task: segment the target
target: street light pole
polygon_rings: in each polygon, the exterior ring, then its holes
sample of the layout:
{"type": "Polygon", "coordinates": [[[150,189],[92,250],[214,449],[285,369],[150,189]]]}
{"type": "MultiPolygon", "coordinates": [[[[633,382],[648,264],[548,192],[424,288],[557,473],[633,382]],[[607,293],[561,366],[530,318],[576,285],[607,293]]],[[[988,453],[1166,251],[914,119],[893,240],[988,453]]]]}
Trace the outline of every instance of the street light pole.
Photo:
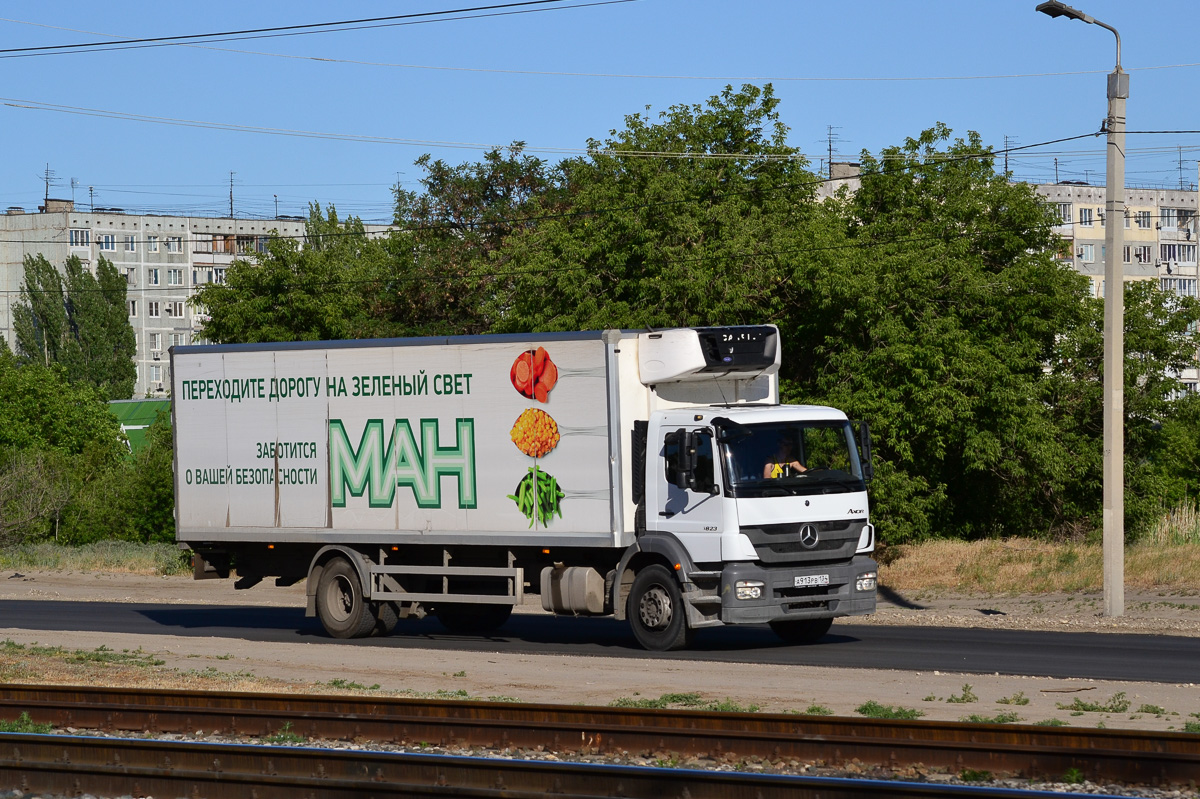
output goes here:
{"type": "Polygon", "coordinates": [[[1116,67],[1108,76],[1106,129],[1107,134],[1106,183],[1103,393],[1103,547],[1104,611],[1106,616],[1121,616],[1124,612],[1124,430],[1123,417],[1124,395],[1124,356],[1123,333],[1124,310],[1123,250],[1126,106],[1129,90],[1129,76],[1121,68],[1121,39],[1116,29],[1056,0],[1049,0],[1038,5],[1035,9],[1052,17],[1064,16],[1108,29],[1116,36],[1116,67]]]}

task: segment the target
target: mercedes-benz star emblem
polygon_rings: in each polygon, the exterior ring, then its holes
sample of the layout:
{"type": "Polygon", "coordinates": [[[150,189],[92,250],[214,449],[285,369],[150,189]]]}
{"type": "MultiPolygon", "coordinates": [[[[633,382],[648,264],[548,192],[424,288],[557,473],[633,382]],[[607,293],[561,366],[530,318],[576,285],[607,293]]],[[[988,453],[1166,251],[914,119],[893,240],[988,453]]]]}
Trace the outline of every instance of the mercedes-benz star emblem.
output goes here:
{"type": "Polygon", "coordinates": [[[819,542],[819,536],[816,526],[812,524],[804,524],[800,529],[800,543],[807,549],[813,549],[819,542]]]}

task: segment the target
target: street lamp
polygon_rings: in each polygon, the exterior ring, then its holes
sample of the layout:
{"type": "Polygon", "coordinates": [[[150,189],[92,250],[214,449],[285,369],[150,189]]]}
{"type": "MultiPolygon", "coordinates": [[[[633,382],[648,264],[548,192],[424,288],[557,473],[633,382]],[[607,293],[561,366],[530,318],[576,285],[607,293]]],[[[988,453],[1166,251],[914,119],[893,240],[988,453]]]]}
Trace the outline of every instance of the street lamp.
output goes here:
{"type": "Polygon", "coordinates": [[[1123,250],[1126,102],[1129,94],[1129,76],[1121,68],[1121,39],[1116,29],[1057,0],[1048,0],[1037,5],[1036,10],[1054,18],[1061,16],[1100,26],[1112,32],[1116,38],[1116,67],[1108,76],[1107,98],[1108,106],[1104,129],[1107,133],[1106,186],[1103,397],[1103,522],[1104,610],[1106,616],[1122,616],[1124,611],[1124,525],[1123,358],[1124,287],[1122,262],[1123,250]]]}

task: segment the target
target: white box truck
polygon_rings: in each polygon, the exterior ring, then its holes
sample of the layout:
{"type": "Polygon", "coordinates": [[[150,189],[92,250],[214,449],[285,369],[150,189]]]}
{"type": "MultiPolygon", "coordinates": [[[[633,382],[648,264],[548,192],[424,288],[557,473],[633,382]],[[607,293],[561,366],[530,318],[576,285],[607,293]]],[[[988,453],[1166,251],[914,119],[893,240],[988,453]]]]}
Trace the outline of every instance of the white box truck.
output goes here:
{"type": "Polygon", "coordinates": [[[570,615],[610,615],[628,620],[639,644],[654,651],[684,647],[698,628],[731,624],[766,624],[787,641],[808,643],[825,635],[835,617],[874,612],[877,568],[866,492],[871,472],[868,429],[834,408],[778,404],[779,332],[764,326],[175,347],[171,350],[177,539],[192,551],[196,578],[236,576],[239,589],[273,576],[279,586],[307,580],[307,609],[333,637],[348,638],[391,633],[401,618],[431,614],[454,631],[486,631],[501,626],[528,594],[539,594],[545,611],[570,615]]]}

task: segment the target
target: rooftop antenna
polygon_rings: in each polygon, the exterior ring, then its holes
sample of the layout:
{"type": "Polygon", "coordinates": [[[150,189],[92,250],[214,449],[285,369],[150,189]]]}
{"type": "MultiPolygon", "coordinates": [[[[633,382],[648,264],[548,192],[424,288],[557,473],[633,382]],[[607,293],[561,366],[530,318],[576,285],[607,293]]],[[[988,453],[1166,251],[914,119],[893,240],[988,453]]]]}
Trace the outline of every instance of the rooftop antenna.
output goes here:
{"type": "Polygon", "coordinates": [[[49,189],[55,178],[55,174],[53,170],[51,170],[47,162],[43,178],[45,186],[45,193],[44,198],[47,202],[49,198],[49,189]]]}
{"type": "Polygon", "coordinates": [[[75,198],[75,191],[79,184],[79,180],[74,177],[70,178],[70,183],[72,194],[72,203],[74,206],[75,198]]]}
{"type": "Polygon", "coordinates": [[[94,189],[93,185],[88,187],[89,194],[90,208],[90,212],[94,212],[94,189]]]}
{"type": "Polygon", "coordinates": [[[833,131],[842,129],[838,127],[827,125],[828,170],[828,171],[828,177],[832,178],[832,168],[834,149],[834,145],[838,140],[838,135],[833,131]]]}
{"type": "Polygon", "coordinates": [[[230,187],[229,200],[230,218],[234,219],[234,178],[235,172],[231,171],[230,174],[230,187]]]}
{"type": "Polygon", "coordinates": [[[1017,140],[1005,134],[1004,139],[1004,171],[1007,177],[1009,170],[1009,154],[1010,148],[1017,145],[1017,140]]]}

